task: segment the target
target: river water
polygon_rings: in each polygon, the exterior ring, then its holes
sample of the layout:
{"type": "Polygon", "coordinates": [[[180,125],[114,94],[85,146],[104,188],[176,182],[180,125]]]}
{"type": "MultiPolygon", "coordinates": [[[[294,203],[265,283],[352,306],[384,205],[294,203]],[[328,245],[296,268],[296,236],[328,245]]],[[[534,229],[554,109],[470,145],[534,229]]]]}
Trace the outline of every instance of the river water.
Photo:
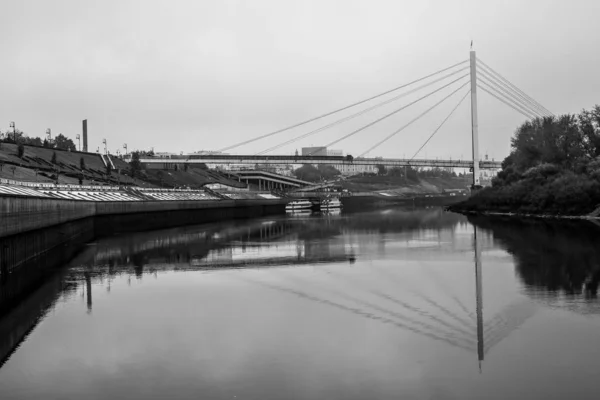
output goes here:
{"type": "Polygon", "coordinates": [[[600,399],[600,304],[596,295],[600,274],[600,227],[588,222],[527,221],[466,217],[431,208],[410,210],[394,209],[335,215],[302,215],[230,222],[114,236],[91,242],[69,263],[0,322],[3,356],[0,360],[0,399],[497,399],[600,399]]]}

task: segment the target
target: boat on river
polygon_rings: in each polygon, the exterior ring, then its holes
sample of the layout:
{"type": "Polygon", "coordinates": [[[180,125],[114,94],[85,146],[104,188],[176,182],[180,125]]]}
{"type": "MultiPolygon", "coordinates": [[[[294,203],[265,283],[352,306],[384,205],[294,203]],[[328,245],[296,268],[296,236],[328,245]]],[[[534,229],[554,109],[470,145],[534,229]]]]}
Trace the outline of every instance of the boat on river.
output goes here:
{"type": "Polygon", "coordinates": [[[312,204],[313,203],[308,200],[294,200],[286,204],[286,212],[306,211],[311,209],[312,208],[312,204]]]}
{"type": "Polygon", "coordinates": [[[335,197],[330,197],[332,198],[326,198],[322,200],[321,199],[320,206],[321,210],[338,209],[342,208],[342,204],[339,198],[335,197]]]}

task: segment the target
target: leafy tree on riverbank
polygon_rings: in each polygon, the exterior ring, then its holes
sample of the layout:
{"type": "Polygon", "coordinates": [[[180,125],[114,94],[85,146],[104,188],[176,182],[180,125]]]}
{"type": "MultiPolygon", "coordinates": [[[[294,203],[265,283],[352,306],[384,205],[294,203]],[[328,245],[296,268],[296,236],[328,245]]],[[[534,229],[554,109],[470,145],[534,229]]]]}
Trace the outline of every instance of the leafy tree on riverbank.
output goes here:
{"type": "Polygon", "coordinates": [[[526,122],[517,129],[511,141],[511,154],[502,162],[502,169],[492,181],[492,187],[484,189],[455,208],[466,211],[488,211],[562,215],[585,215],[600,207],[600,105],[589,111],[584,110],[578,115],[564,115],[556,117],[537,118],[526,122]]]}
{"type": "Polygon", "coordinates": [[[294,175],[299,179],[311,182],[318,182],[324,180],[329,180],[333,179],[341,174],[337,169],[330,165],[319,165],[317,168],[310,164],[305,164],[299,168],[294,171],[294,175]]]}

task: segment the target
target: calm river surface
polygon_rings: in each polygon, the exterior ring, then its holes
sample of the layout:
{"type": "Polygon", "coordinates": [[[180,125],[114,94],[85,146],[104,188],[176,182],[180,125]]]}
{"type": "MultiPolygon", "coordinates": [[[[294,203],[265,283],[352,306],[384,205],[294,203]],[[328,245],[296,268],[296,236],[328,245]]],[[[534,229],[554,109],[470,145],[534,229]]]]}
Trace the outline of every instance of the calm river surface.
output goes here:
{"type": "Polygon", "coordinates": [[[222,223],[108,237],[87,245],[80,254],[11,313],[1,319],[0,399],[488,399],[600,399],[600,303],[596,295],[600,274],[600,227],[588,222],[566,223],[464,217],[432,208],[411,210],[394,209],[335,215],[280,217],[222,223]]]}

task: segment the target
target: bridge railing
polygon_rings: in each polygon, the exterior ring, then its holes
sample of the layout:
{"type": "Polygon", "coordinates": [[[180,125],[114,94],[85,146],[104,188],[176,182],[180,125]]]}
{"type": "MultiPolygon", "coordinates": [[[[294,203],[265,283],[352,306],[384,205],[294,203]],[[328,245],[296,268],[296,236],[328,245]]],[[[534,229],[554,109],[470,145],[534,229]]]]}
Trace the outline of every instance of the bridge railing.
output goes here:
{"type": "MultiPolygon", "coordinates": [[[[216,155],[210,156],[182,157],[179,161],[183,163],[231,164],[282,164],[286,165],[301,164],[324,164],[349,166],[354,165],[366,165],[371,166],[378,165],[382,165],[390,167],[414,167],[471,168],[474,162],[469,160],[435,159],[395,159],[373,158],[358,158],[350,160],[343,157],[333,156],[267,156],[245,155],[216,155]]],[[[501,161],[494,161],[484,160],[479,162],[480,169],[501,169],[501,161]]],[[[166,159],[156,158],[144,158],[139,161],[146,164],[164,163],[166,159]]]]}

